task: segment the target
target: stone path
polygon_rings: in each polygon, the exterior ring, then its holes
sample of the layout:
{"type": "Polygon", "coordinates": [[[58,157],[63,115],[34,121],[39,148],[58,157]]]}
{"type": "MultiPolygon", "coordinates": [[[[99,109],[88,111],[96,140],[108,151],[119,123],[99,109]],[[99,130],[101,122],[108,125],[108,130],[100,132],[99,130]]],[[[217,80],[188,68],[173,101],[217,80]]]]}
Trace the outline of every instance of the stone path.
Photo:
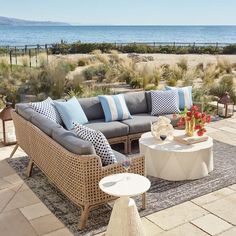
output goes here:
{"type": "MultiPolygon", "coordinates": [[[[217,191],[152,214],[142,218],[143,223],[146,230],[147,236],[205,236],[209,235],[226,236],[232,236],[236,235],[236,184],[217,191]]],[[[38,235],[49,236],[67,236],[72,235],[66,227],[57,219],[28,187],[23,181],[9,165],[6,160],[9,156],[14,146],[3,147],[1,144],[0,149],[0,236],[34,236],[38,235]]],[[[207,129],[210,136],[217,140],[236,146],[236,117],[211,123],[207,129]]],[[[14,157],[19,157],[26,154],[19,148],[14,157]]],[[[104,233],[96,235],[99,236],[104,235],[104,233]]]]}

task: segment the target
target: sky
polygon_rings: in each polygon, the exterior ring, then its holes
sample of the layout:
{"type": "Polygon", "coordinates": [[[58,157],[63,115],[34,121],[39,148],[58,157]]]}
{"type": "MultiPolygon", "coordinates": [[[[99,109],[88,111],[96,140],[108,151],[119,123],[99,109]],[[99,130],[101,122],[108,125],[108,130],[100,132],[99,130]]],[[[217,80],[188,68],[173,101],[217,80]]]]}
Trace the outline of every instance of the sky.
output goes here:
{"type": "Polygon", "coordinates": [[[236,0],[0,0],[0,16],[12,17],[29,20],[46,20],[64,22],[77,25],[236,25],[236,0]]]}

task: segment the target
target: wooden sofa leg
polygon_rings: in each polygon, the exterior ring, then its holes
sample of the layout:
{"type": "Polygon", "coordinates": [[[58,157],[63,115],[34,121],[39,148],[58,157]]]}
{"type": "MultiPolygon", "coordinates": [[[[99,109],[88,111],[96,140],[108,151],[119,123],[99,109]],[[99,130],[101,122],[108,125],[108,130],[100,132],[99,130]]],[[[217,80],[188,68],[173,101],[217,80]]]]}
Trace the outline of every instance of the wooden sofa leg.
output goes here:
{"type": "Polygon", "coordinates": [[[146,209],[146,193],[143,193],[142,196],[142,208],[143,210],[146,209]]]}
{"type": "Polygon", "coordinates": [[[27,178],[28,177],[30,177],[32,173],[33,164],[34,164],[32,159],[31,157],[26,171],[27,178]]]}
{"type": "Polygon", "coordinates": [[[129,139],[128,142],[128,154],[131,154],[132,152],[132,140],[129,139]]]}
{"type": "Polygon", "coordinates": [[[90,210],[89,205],[86,205],[82,211],[81,217],[79,225],[79,229],[82,230],[84,229],[87,223],[89,212],[90,210]]]}
{"type": "Polygon", "coordinates": [[[9,158],[11,159],[15,153],[19,146],[20,145],[16,144],[12,152],[11,153],[9,158]]]}
{"type": "Polygon", "coordinates": [[[124,154],[128,154],[129,150],[128,149],[128,141],[125,141],[124,144],[124,154]]]}

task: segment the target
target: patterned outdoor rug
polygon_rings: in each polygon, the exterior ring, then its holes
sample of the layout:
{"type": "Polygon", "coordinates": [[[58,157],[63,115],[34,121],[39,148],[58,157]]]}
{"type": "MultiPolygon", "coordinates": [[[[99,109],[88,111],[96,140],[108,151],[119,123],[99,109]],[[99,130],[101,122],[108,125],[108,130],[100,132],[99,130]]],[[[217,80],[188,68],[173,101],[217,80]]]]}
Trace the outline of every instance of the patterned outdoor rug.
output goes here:
{"type": "MultiPolygon", "coordinates": [[[[207,177],[198,180],[190,181],[172,182],[150,177],[151,183],[151,188],[147,194],[147,209],[140,212],[141,217],[192,199],[236,183],[236,147],[216,141],[214,141],[214,171],[207,177]]],[[[18,158],[9,160],[10,165],[14,168],[24,181],[41,200],[68,228],[74,235],[94,235],[105,230],[110,218],[111,206],[107,204],[91,211],[88,223],[86,229],[83,231],[79,231],[77,227],[80,214],[80,209],[76,207],[52,185],[50,183],[41,171],[35,166],[32,173],[32,177],[28,178],[24,175],[28,162],[28,158],[25,157],[18,158]]],[[[139,196],[136,201],[138,207],[141,207],[141,199],[139,196]]]]}

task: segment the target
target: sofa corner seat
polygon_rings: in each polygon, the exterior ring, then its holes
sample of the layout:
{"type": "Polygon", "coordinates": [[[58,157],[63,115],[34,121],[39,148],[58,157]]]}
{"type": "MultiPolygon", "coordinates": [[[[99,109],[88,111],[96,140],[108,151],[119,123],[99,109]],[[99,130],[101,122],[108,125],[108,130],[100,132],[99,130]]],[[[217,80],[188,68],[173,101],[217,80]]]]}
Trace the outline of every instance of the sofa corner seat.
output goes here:
{"type": "MultiPolygon", "coordinates": [[[[105,176],[124,172],[124,169],[120,163],[125,157],[120,153],[114,151],[115,156],[117,157],[118,163],[106,166],[102,166],[101,159],[97,156],[91,143],[80,139],[71,131],[67,131],[61,126],[45,118],[41,115],[33,110],[28,104],[16,104],[16,110],[12,112],[12,116],[15,127],[17,143],[16,147],[20,146],[25,151],[29,157],[29,164],[27,172],[30,177],[34,163],[39,168],[56,187],[76,205],[82,209],[79,226],[80,230],[84,228],[88,219],[88,214],[91,209],[114,199],[114,197],[104,193],[100,189],[98,183],[105,176]]],[[[137,174],[145,175],[144,156],[133,157],[130,171],[137,174]]],[[[144,194],[142,199],[145,199],[144,194]]]]}

